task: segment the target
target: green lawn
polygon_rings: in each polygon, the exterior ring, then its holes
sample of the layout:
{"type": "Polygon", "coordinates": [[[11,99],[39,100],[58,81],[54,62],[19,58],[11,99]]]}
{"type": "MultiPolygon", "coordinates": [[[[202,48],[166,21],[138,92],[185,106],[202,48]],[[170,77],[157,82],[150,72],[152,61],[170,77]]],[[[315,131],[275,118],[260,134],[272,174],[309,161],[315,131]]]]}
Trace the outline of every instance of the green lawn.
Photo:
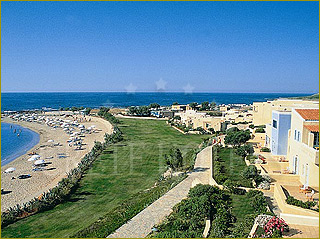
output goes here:
{"type": "Polygon", "coordinates": [[[233,215],[237,218],[237,223],[240,223],[244,221],[246,216],[250,214],[254,214],[255,213],[255,209],[250,205],[250,202],[246,196],[247,195],[241,195],[231,194],[232,202],[232,211],[233,215]]]}
{"type": "Polygon", "coordinates": [[[124,141],[118,143],[112,146],[94,163],[92,168],[88,172],[81,181],[80,186],[76,192],[68,202],[58,205],[53,209],[21,220],[2,229],[2,237],[70,237],[82,229],[87,227],[121,204],[124,200],[135,194],[152,186],[165,169],[164,160],[164,155],[173,146],[179,147],[184,154],[201,143],[203,139],[209,137],[198,135],[184,135],[167,125],[164,121],[148,120],[122,119],[119,127],[124,135],[124,141]]]}
{"type": "Polygon", "coordinates": [[[234,153],[234,149],[230,148],[221,148],[219,153],[218,154],[220,161],[219,163],[223,166],[224,172],[223,174],[229,179],[230,179],[234,182],[239,184],[241,186],[248,187],[252,187],[252,183],[251,180],[245,179],[241,176],[241,173],[247,166],[245,162],[242,157],[239,156],[234,153]]]}

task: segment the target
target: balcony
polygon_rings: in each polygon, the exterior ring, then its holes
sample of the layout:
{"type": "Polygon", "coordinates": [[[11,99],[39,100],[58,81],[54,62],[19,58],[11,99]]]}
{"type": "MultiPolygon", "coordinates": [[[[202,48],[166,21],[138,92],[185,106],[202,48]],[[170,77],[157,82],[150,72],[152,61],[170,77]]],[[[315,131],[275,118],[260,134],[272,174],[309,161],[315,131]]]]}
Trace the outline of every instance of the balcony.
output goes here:
{"type": "Polygon", "coordinates": [[[310,158],[314,164],[319,165],[319,146],[317,149],[313,147],[311,147],[304,143],[300,144],[302,145],[301,151],[302,150],[304,154],[308,155],[308,158],[310,158]]]}

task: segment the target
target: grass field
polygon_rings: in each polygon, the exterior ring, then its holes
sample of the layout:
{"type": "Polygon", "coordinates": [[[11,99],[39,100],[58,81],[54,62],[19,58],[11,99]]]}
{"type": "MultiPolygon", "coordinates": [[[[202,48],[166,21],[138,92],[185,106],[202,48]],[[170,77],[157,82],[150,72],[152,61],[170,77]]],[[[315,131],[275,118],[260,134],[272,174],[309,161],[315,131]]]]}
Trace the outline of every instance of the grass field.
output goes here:
{"type": "Polygon", "coordinates": [[[121,204],[124,200],[135,194],[152,186],[165,169],[163,157],[173,145],[180,148],[184,154],[201,143],[203,139],[209,136],[193,135],[184,135],[167,125],[164,121],[148,120],[122,119],[119,127],[124,135],[124,140],[112,146],[101,155],[81,181],[80,186],[68,202],[62,204],[57,206],[53,209],[21,220],[1,230],[2,237],[70,237],[80,230],[87,227],[121,204]]]}
{"type": "Polygon", "coordinates": [[[248,214],[253,214],[255,213],[255,209],[250,205],[250,202],[246,196],[247,195],[239,195],[233,194],[231,195],[232,201],[232,212],[237,219],[237,223],[243,222],[245,218],[248,214]]]}
{"type": "Polygon", "coordinates": [[[230,179],[234,182],[239,184],[241,186],[248,187],[252,187],[252,183],[249,179],[244,179],[241,175],[241,173],[247,166],[244,160],[239,156],[234,153],[234,149],[230,148],[221,148],[219,153],[218,154],[221,159],[220,163],[223,165],[225,171],[224,174],[230,179]]]}

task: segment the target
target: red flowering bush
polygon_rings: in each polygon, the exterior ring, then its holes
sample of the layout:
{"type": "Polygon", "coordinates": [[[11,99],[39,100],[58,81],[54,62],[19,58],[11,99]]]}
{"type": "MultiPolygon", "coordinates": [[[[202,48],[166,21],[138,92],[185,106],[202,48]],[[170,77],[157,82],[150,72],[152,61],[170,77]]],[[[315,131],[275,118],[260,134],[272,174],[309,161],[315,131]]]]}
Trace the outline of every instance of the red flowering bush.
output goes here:
{"type": "Polygon", "coordinates": [[[284,231],[288,231],[289,229],[288,225],[286,224],[284,220],[275,216],[271,218],[264,227],[264,233],[263,237],[271,237],[275,238],[282,237],[284,231]]]}

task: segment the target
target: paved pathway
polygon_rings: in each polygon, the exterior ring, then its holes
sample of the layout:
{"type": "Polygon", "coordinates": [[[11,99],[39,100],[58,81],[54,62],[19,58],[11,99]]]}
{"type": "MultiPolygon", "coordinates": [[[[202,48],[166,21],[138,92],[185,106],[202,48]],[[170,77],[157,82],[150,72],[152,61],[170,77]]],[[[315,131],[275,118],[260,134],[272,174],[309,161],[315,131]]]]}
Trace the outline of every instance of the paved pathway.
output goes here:
{"type": "Polygon", "coordinates": [[[158,224],[167,216],[172,212],[172,208],[183,199],[186,198],[190,188],[198,183],[209,184],[210,164],[210,158],[212,155],[212,147],[210,146],[201,151],[198,155],[195,163],[195,167],[194,171],[190,173],[188,177],[164,195],[146,208],[138,214],[125,224],[116,230],[116,232],[108,236],[108,238],[143,238],[147,236],[151,231],[153,226],[158,224]]]}
{"type": "Polygon", "coordinates": [[[306,226],[300,225],[289,224],[290,231],[283,236],[285,238],[319,238],[319,227],[310,226],[306,226]]]}

